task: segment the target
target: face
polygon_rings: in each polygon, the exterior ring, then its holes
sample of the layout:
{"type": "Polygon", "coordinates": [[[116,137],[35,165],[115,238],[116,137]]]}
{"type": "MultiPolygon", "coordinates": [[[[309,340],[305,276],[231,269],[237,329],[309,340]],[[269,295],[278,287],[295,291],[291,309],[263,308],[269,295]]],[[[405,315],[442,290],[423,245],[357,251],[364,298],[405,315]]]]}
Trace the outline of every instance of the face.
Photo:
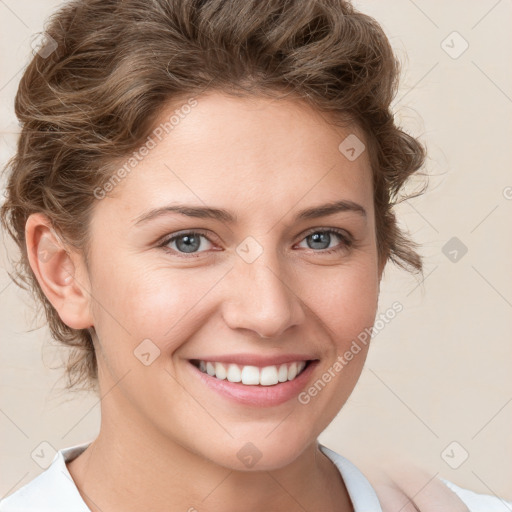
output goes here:
{"type": "MultiPolygon", "coordinates": [[[[97,201],[90,228],[92,244],[88,279],[91,297],[90,309],[97,336],[96,345],[102,394],[111,389],[109,399],[102,401],[102,417],[122,416],[118,423],[173,444],[228,468],[249,469],[244,455],[262,456],[255,469],[273,469],[290,462],[318,437],[342,407],[357,382],[366,356],[367,344],[349,359],[344,356],[360,333],[374,324],[381,275],[378,266],[370,163],[365,150],[356,160],[347,158],[339,149],[340,142],[353,133],[363,142],[364,137],[355,127],[342,129],[328,123],[325,118],[299,101],[235,98],[212,92],[197,98],[197,103],[105,198],[97,201]],[[318,208],[337,203],[338,207],[329,211],[318,208]]],[[[162,120],[168,120],[176,105],[162,111],[162,120]]]]}

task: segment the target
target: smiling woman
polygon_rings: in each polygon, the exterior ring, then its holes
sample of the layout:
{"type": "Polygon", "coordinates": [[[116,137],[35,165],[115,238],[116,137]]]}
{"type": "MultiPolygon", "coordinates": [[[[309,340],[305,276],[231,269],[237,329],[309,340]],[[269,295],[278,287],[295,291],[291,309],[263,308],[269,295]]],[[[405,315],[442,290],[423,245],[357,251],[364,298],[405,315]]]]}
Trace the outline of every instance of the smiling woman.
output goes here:
{"type": "MultiPolygon", "coordinates": [[[[394,510],[406,484],[373,486],[351,462],[316,441],[348,399],[363,369],[369,343],[354,344],[375,322],[382,273],[388,260],[414,272],[423,269],[414,244],[399,230],[393,209],[408,177],[422,167],[425,154],[419,142],[396,126],[389,107],[396,89],[398,66],[380,25],[342,0],[249,1],[230,0],[76,0],[60,8],[47,28],[47,41],[24,72],[16,99],[16,113],[23,126],[16,154],[10,163],[2,222],[20,248],[18,276],[42,302],[53,337],[76,349],[68,363],[69,387],[88,386],[101,396],[101,431],[95,441],[61,450],[45,472],[0,503],[0,510],[185,511],[273,510],[371,511],[394,510]]],[[[422,504],[422,510],[467,510],[473,499],[468,492],[442,481],[432,484],[433,503],[422,504]]],[[[496,499],[480,496],[491,509],[496,499]]]]}

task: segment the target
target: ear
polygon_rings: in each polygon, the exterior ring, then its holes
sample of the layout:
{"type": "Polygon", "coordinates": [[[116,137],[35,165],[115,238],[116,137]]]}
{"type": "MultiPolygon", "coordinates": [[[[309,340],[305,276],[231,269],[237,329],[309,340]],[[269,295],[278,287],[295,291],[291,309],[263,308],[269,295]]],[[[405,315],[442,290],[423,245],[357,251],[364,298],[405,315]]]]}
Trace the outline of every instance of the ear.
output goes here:
{"type": "Polygon", "coordinates": [[[89,278],[82,256],[65,245],[54,230],[48,217],[40,213],[30,214],[25,226],[25,236],[28,259],[37,280],[47,298],[56,310],[61,320],[70,327],[76,329],[84,329],[93,325],[93,320],[90,310],[91,300],[89,278]]]}

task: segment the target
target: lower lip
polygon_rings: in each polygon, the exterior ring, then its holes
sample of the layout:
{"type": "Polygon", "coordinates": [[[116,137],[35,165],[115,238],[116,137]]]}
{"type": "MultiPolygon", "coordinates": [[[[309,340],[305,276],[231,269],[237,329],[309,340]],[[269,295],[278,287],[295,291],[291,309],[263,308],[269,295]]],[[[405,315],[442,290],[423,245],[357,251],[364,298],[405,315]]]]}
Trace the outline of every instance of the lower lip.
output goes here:
{"type": "Polygon", "coordinates": [[[188,365],[192,370],[201,380],[205,384],[211,389],[228,398],[243,405],[249,405],[261,407],[268,407],[282,404],[297,396],[306,385],[319,361],[315,360],[310,362],[300,375],[293,380],[269,386],[255,385],[246,385],[239,383],[233,383],[226,380],[221,380],[202,372],[195,366],[188,361],[188,365]]]}

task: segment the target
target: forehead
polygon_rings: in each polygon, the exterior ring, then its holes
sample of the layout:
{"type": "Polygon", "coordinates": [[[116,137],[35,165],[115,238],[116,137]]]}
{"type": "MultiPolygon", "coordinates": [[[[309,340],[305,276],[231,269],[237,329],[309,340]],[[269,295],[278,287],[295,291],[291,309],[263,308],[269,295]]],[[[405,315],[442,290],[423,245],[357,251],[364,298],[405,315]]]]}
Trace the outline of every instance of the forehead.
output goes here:
{"type": "Polygon", "coordinates": [[[149,207],[169,204],[174,201],[215,206],[231,205],[239,217],[264,210],[267,215],[274,211],[280,215],[296,206],[300,209],[314,203],[347,199],[366,204],[367,209],[372,212],[372,184],[370,163],[364,144],[364,136],[357,126],[351,125],[342,128],[334,125],[326,115],[295,99],[272,99],[260,97],[238,98],[215,92],[198,96],[191,102],[186,99],[163,108],[148,139],[151,147],[109,195],[114,201],[101,201],[101,207],[122,207],[133,219],[149,207]],[[347,153],[347,147],[361,153],[352,159],[354,151],[347,153]]]}

